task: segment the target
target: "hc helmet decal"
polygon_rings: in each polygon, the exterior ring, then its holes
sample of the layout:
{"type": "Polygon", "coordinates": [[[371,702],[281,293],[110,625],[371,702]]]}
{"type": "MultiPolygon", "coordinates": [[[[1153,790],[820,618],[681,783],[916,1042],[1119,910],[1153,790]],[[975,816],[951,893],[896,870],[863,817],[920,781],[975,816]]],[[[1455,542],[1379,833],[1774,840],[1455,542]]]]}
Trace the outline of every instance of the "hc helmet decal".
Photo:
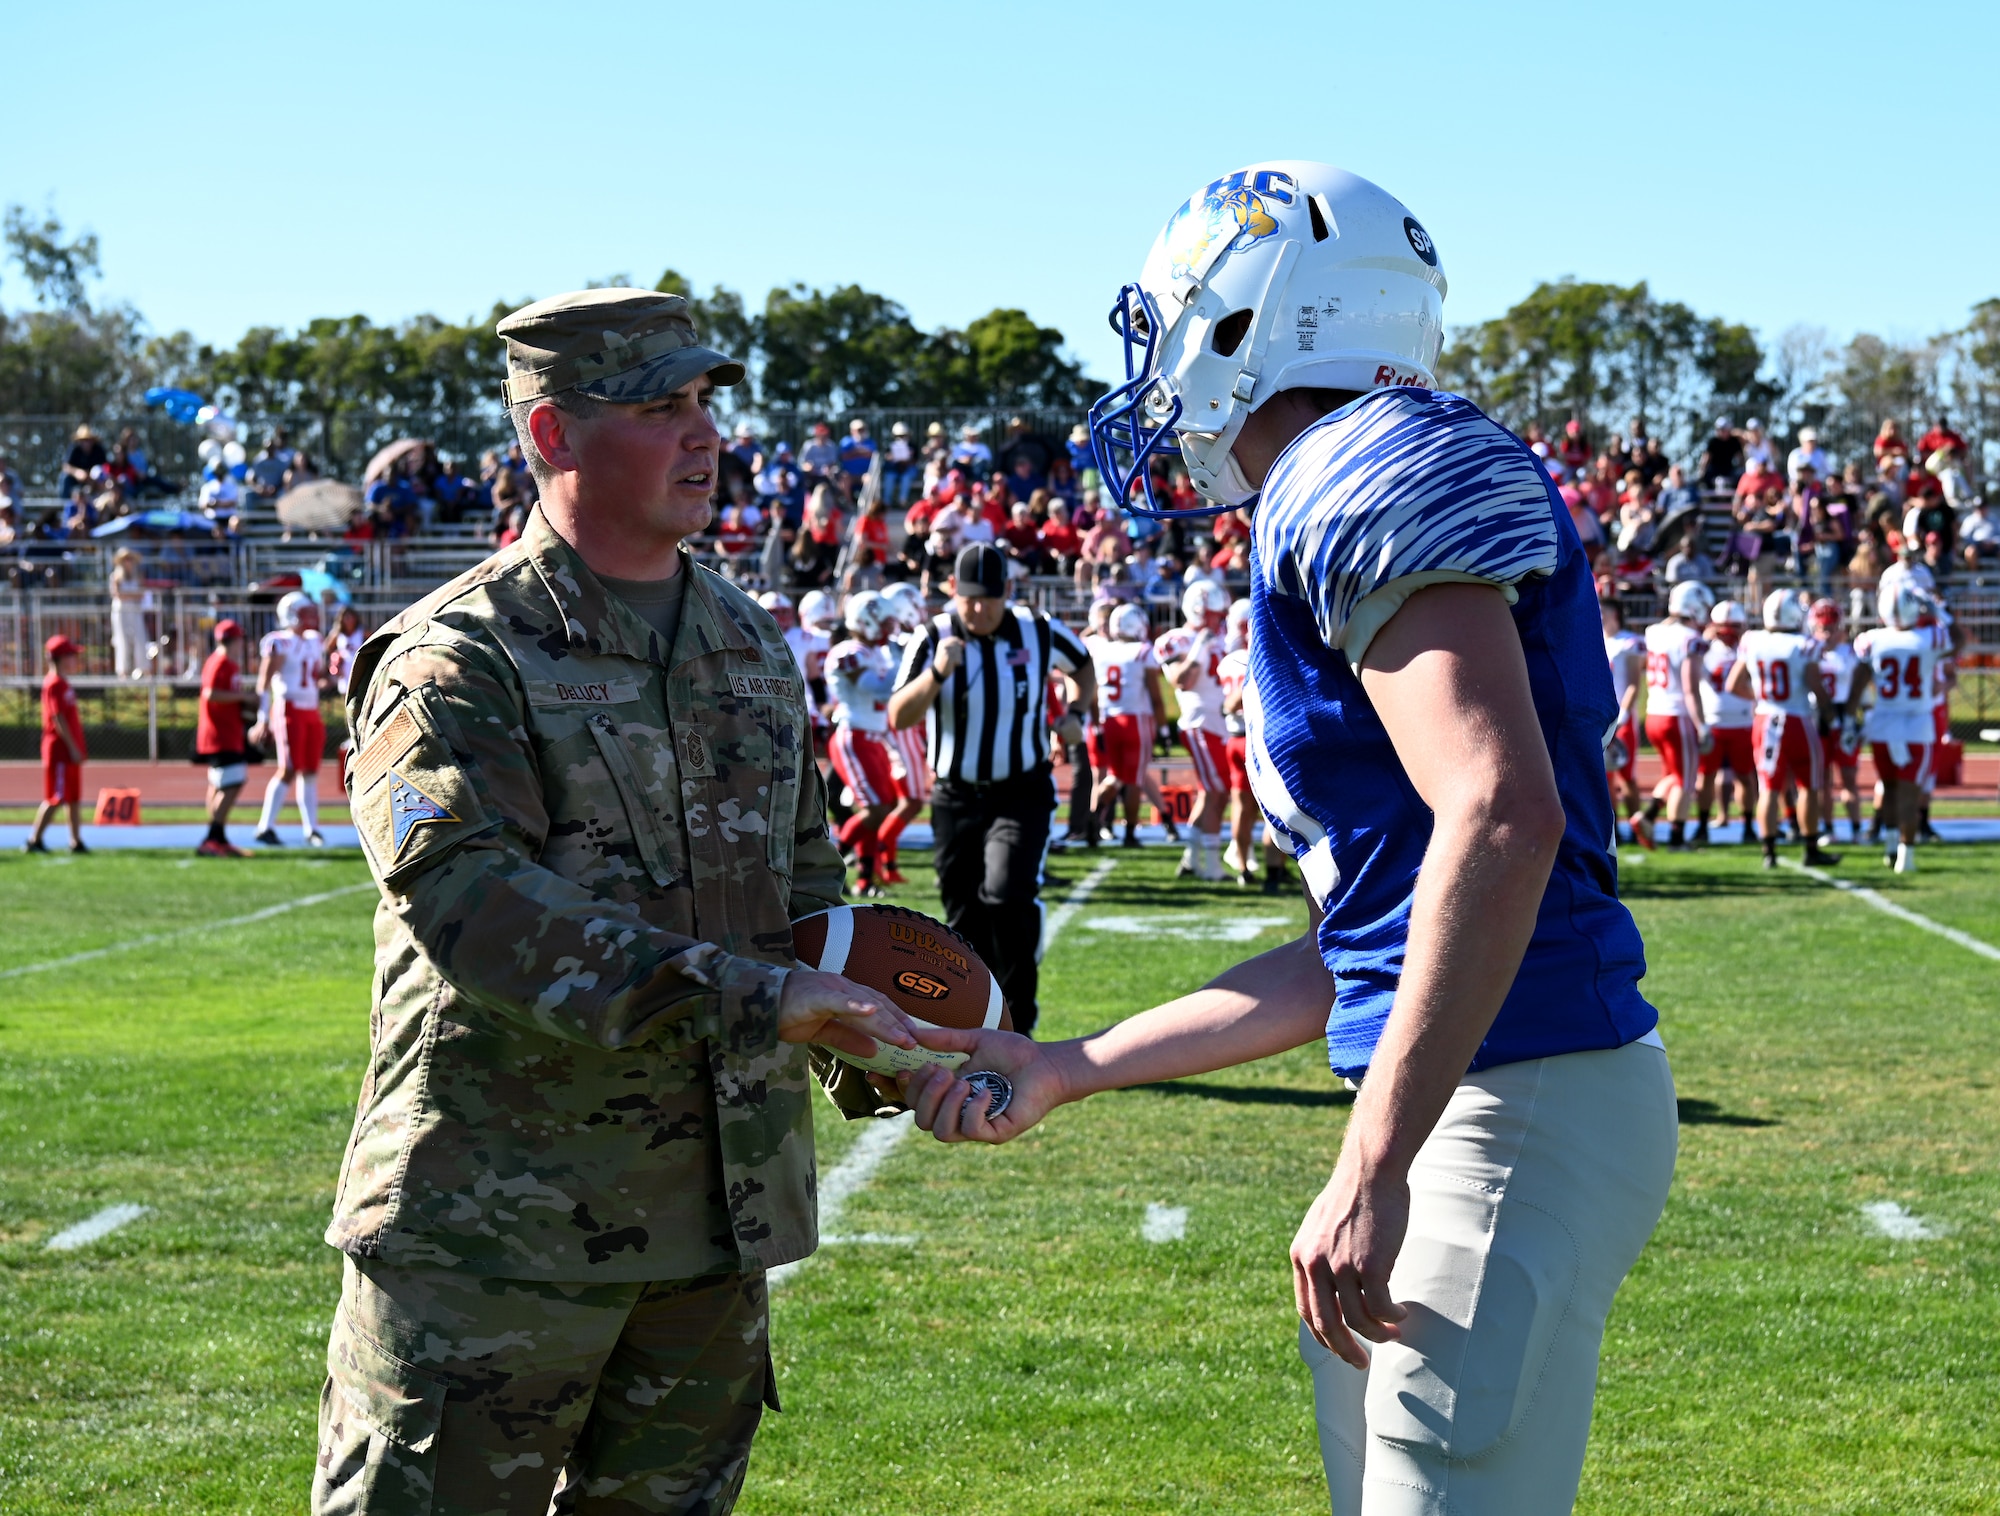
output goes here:
{"type": "Polygon", "coordinates": [[[1284,207],[1294,203],[1296,185],[1291,175],[1278,170],[1238,171],[1215,181],[1184,203],[1168,222],[1165,237],[1173,277],[1183,277],[1197,267],[1218,238],[1226,240],[1231,251],[1241,251],[1279,230],[1280,224],[1268,201],[1284,207]]]}

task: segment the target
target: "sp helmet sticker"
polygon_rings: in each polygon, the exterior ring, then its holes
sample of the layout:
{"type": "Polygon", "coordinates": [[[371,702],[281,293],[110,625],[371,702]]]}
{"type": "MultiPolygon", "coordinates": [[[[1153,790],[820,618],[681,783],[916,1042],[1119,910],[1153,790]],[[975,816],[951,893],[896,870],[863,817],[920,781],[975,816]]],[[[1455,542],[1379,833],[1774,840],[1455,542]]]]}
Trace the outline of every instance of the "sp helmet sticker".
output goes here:
{"type": "Polygon", "coordinates": [[[1435,268],[1438,264],[1438,254],[1435,246],[1428,234],[1414,218],[1406,215],[1403,222],[1404,231],[1413,250],[1426,265],[1435,268]]]}

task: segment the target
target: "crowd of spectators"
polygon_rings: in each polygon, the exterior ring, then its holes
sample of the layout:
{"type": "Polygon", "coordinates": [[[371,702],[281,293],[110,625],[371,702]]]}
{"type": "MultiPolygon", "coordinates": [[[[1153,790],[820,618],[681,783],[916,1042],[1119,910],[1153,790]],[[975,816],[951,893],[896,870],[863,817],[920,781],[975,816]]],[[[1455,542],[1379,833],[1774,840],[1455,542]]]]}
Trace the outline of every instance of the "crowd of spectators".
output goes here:
{"type": "MultiPolygon", "coordinates": [[[[765,444],[748,421],[737,426],[726,448],[720,472],[716,541],[726,569],[804,590],[827,588],[850,591],[897,579],[916,580],[928,593],[946,577],[959,550],[974,543],[992,543],[1007,559],[1013,576],[1069,576],[1080,594],[1097,600],[1173,602],[1193,577],[1240,583],[1246,568],[1247,519],[1235,512],[1206,520],[1159,522],[1114,508],[1106,500],[1085,427],[1077,424],[1061,441],[1042,434],[1017,416],[993,444],[971,423],[952,434],[934,421],[920,438],[899,421],[881,445],[857,418],[837,445],[830,424],[820,421],[796,453],[784,440],[765,444]],[[892,512],[900,512],[900,544],[892,529],[892,512]]],[[[1179,507],[1199,503],[1183,469],[1162,467],[1155,491],[1179,507]]]]}
{"type": "Polygon", "coordinates": [[[1531,425],[1526,439],[1552,475],[1604,586],[1610,590],[1669,586],[1683,579],[1743,578],[1751,604],[1776,582],[1800,582],[1822,597],[1844,590],[1871,591],[1883,569],[1899,558],[1922,561],[1937,575],[1992,566],[2000,554],[2000,531],[1971,487],[1967,443],[1942,413],[1913,445],[1894,418],[1883,422],[1867,458],[1834,459],[1812,425],[1801,427],[1788,450],[1753,417],[1740,426],[1721,416],[1704,442],[1694,478],[1670,461],[1640,421],[1598,447],[1575,419],[1554,439],[1531,425]],[[1718,561],[1711,559],[1702,538],[1706,518],[1727,517],[1718,561]]]}

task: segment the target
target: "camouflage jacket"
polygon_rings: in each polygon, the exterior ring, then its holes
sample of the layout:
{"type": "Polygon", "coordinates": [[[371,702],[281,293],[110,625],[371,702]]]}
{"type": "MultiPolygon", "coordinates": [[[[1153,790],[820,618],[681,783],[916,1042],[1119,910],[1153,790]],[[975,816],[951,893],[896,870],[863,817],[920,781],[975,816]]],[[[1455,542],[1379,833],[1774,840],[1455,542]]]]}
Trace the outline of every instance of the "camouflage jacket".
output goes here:
{"type": "Polygon", "coordinates": [[[348,699],[356,746],[347,778],[356,824],[380,888],[370,1056],[327,1240],[347,1253],[516,1277],[599,1282],[670,1279],[797,1260],[817,1244],[806,1050],[777,1040],[777,999],[793,957],[791,920],[840,903],[844,870],[827,833],[802,684],[778,627],[748,596],[682,556],[690,580],[673,648],[604,588],[537,511],[520,540],[383,626],[360,651],[348,699]]]}

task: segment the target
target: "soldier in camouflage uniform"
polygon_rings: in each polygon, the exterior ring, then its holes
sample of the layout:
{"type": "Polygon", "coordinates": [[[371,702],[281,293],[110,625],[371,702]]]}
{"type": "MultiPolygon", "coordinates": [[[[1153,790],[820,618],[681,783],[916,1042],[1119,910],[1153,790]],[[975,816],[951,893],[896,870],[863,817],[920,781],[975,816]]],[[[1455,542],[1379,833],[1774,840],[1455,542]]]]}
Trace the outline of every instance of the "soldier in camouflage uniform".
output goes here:
{"type": "MultiPolygon", "coordinates": [[[[331,1346],[313,1501],[315,1512],[726,1513],[734,1504],[763,1405],[775,1406],[763,1272],[817,1245],[806,1040],[869,1051],[871,1035],[911,1046],[908,1025],[885,999],[835,976],[793,967],[791,921],[840,902],[843,867],[827,832],[804,691],[779,628],[748,596],[691,562],[679,539],[707,525],[719,440],[707,410],[712,386],[740,381],[742,366],[700,345],[678,297],[605,289],[540,302],[507,318],[510,408],[544,492],[521,540],[384,626],[359,653],[349,696],[355,744],[348,785],[357,825],[380,889],[371,1054],[327,1240],[347,1256],[331,1346]]],[[[849,1072],[835,1094],[850,1114],[872,1114],[885,1102],[849,1072]]]]}

